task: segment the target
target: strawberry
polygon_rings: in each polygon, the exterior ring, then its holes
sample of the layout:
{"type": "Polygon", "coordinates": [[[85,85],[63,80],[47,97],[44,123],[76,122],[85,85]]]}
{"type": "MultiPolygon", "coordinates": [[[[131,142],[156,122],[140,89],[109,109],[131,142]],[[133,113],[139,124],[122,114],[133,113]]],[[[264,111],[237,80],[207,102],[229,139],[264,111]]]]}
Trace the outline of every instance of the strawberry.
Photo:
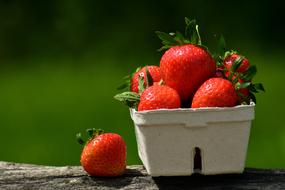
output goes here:
{"type": "MultiPolygon", "coordinates": [[[[231,67],[235,61],[240,55],[236,54],[238,53],[233,53],[231,54],[226,56],[223,63],[226,69],[229,70],[230,70],[231,67]]],[[[248,60],[249,59],[243,58],[243,60],[242,60],[240,65],[236,70],[236,72],[240,73],[244,73],[249,68],[250,64],[248,60]]]]}
{"type": "Polygon", "coordinates": [[[238,96],[234,87],[231,82],[225,79],[221,78],[210,78],[202,84],[196,92],[193,98],[192,104],[191,108],[208,107],[232,107],[238,104],[238,96]]]}
{"type": "MultiPolygon", "coordinates": [[[[238,92],[242,94],[242,96],[247,97],[249,96],[249,89],[246,87],[242,88],[244,87],[240,88],[239,87],[238,92]]],[[[238,79],[238,83],[242,84],[241,85],[246,83],[247,82],[241,79],[238,79]]]]}
{"type": "MultiPolygon", "coordinates": [[[[108,133],[102,134],[102,130],[89,129],[88,132],[91,138],[87,141],[84,147],[82,152],[80,161],[82,166],[87,173],[91,176],[95,176],[110,177],[122,175],[124,173],[126,166],[126,145],[123,139],[120,135],[113,133],[108,133]]],[[[80,132],[77,136],[78,142],[81,144],[85,143],[81,138],[80,132]]]]}
{"type": "Polygon", "coordinates": [[[248,59],[233,50],[227,51],[226,48],[225,40],[222,35],[219,40],[218,47],[218,52],[214,56],[217,64],[216,77],[225,78],[232,82],[233,86],[234,86],[239,97],[238,98],[240,104],[244,104],[244,103],[248,104],[252,101],[256,102],[256,99],[254,93],[257,93],[261,91],[266,91],[261,83],[252,83],[253,79],[257,71],[256,66],[250,64],[248,59]]]}
{"type": "Polygon", "coordinates": [[[162,40],[164,45],[161,49],[170,49],[165,52],[162,57],[160,61],[160,66],[162,79],[164,80],[166,85],[176,90],[179,94],[183,102],[186,102],[190,100],[197,89],[204,81],[211,77],[215,76],[216,65],[214,60],[204,46],[202,46],[200,36],[198,31],[198,27],[195,20],[190,21],[189,19],[185,18],[186,25],[185,36],[178,32],[169,34],[161,32],[157,32],[158,37],[162,40]]]}
{"type": "MultiPolygon", "coordinates": [[[[160,69],[158,66],[147,66],[144,67],[135,73],[131,79],[130,91],[134,92],[138,93],[139,77],[142,77],[144,79],[144,83],[146,84],[147,82],[145,75],[146,77],[146,67],[147,67],[148,70],[152,78],[153,82],[159,82],[161,80],[160,69]]],[[[143,85],[145,86],[146,88],[146,85],[143,85]]]]}
{"type": "Polygon", "coordinates": [[[150,110],[161,109],[172,109],[179,108],[180,106],[180,98],[176,90],[173,89],[167,86],[155,85],[148,88],[144,91],[142,93],[140,98],[140,102],[138,106],[138,111],[150,110]]]}
{"type": "Polygon", "coordinates": [[[185,101],[189,100],[193,94],[202,83],[210,77],[214,76],[216,67],[214,61],[208,52],[201,48],[197,46],[190,44],[180,46],[176,46],[169,49],[162,57],[160,62],[160,66],[163,80],[165,81],[165,84],[175,89],[179,94],[182,100],[185,101]]]}
{"type": "MultiPolygon", "coordinates": [[[[162,80],[158,81],[160,82],[155,82],[152,77],[148,68],[150,67],[146,66],[145,69],[145,73],[142,72],[141,74],[145,74],[143,76],[139,74],[137,77],[138,78],[134,77],[132,78],[135,79],[135,83],[137,83],[137,91],[139,92],[129,92],[129,91],[118,94],[114,96],[115,99],[123,103],[129,107],[132,108],[138,109],[138,105],[140,101],[141,97],[141,95],[145,90],[145,89],[149,88],[153,86],[158,86],[158,88],[162,85],[164,85],[164,81],[162,80]]],[[[159,67],[153,66],[157,68],[152,68],[156,70],[160,68],[159,67]]]]}

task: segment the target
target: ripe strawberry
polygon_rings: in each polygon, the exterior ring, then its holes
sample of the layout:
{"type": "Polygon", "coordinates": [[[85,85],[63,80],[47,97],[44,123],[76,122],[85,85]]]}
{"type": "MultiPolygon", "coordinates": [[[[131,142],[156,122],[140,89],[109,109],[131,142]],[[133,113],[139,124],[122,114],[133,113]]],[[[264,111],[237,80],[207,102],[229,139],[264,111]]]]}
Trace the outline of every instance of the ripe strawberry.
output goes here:
{"type": "Polygon", "coordinates": [[[192,104],[191,108],[208,107],[232,107],[236,105],[237,105],[238,100],[238,96],[234,87],[231,82],[225,79],[221,78],[210,78],[202,84],[195,94],[193,98],[192,104]]]}
{"type": "Polygon", "coordinates": [[[180,98],[177,92],[173,89],[167,86],[166,86],[155,85],[148,88],[144,91],[142,93],[140,98],[140,102],[138,106],[138,111],[150,110],[161,109],[172,109],[179,108],[180,106],[180,98]]]}
{"type": "MultiPolygon", "coordinates": [[[[139,76],[143,77],[145,85],[147,83],[146,76],[146,67],[147,67],[150,74],[152,78],[153,82],[159,82],[161,79],[160,68],[157,66],[146,66],[144,67],[134,74],[131,80],[131,84],[130,88],[132,92],[134,92],[138,93],[139,89],[138,91],[139,80],[139,76]]],[[[145,86],[146,88],[146,85],[145,86]]]]}
{"type": "Polygon", "coordinates": [[[226,46],[225,40],[223,36],[221,36],[218,43],[218,51],[214,55],[217,65],[216,77],[225,78],[231,82],[235,88],[238,95],[238,100],[240,104],[248,104],[252,101],[256,102],[256,98],[254,94],[261,91],[265,92],[264,86],[260,83],[254,83],[252,82],[257,70],[255,65],[251,65],[248,60],[243,56],[239,55],[236,51],[231,50],[227,51],[226,46]]]}
{"type": "MultiPolygon", "coordinates": [[[[224,60],[223,65],[224,63],[225,68],[229,71],[231,67],[235,61],[240,55],[239,55],[235,53],[228,55],[224,60]]],[[[249,59],[243,58],[243,60],[241,62],[240,66],[237,68],[235,72],[242,73],[247,72],[245,71],[249,68],[250,64],[248,60],[249,59]]]]}
{"type": "Polygon", "coordinates": [[[160,62],[160,66],[163,80],[165,81],[165,84],[175,89],[179,94],[182,100],[185,101],[189,100],[193,94],[202,83],[210,77],[214,76],[216,67],[215,63],[210,54],[206,51],[200,47],[190,44],[180,46],[176,46],[169,49],[162,57],[160,62]]]}
{"type": "MultiPolygon", "coordinates": [[[[114,133],[110,133],[100,134],[103,132],[100,130],[96,130],[92,129],[88,132],[91,137],[87,142],[84,147],[82,152],[80,161],[82,166],[87,173],[91,176],[96,176],[109,177],[122,175],[124,173],[126,166],[126,147],[125,143],[123,139],[120,135],[114,133]]],[[[85,142],[80,138],[80,134],[77,135],[78,139],[81,144],[85,142]]]]}
{"type": "Polygon", "coordinates": [[[160,66],[162,79],[164,80],[166,85],[176,90],[179,94],[183,102],[186,102],[190,100],[197,89],[204,81],[211,77],[215,76],[216,66],[215,61],[207,51],[203,45],[202,47],[200,36],[198,31],[198,27],[195,20],[190,21],[189,19],[185,18],[186,25],[185,36],[178,32],[169,34],[161,32],[157,32],[157,34],[162,41],[164,45],[161,49],[170,49],[165,52],[160,61],[160,66]]]}
{"type": "MultiPolygon", "coordinates": [[[[248,97],[250,92],[248,88],[242,88],[237,91],[243,95],[241,96],[248,97]]],[[[240,101],[242,101],[242,98],[239,98],[240,101]]]]}

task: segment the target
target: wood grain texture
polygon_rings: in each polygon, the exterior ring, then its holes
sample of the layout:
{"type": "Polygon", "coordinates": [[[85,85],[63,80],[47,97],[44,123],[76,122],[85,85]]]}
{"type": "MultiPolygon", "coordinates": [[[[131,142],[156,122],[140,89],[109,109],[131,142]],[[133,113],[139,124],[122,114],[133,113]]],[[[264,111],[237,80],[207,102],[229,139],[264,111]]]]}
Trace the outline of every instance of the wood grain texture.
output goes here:
{"type": "Polygon", "coordinates": [[[13,189],[25,189],[29,190],[38,189],[88,189],[166,189],[231,189],[235,190],[246,189],[272,189],[276,190],[281,189],[285,189],[285,169],[246,169],[243,174],[218,175],[214,176],[205,176],[199,175],[179,177],[154,177],[148,176],[143,166],[128,166],[124,175],[120,177],[112,178],[89,177],[82,169],[80,166],[70,166],[58,167],[23,164],[5,162],[0,162],[0,190],[13,189]]]}

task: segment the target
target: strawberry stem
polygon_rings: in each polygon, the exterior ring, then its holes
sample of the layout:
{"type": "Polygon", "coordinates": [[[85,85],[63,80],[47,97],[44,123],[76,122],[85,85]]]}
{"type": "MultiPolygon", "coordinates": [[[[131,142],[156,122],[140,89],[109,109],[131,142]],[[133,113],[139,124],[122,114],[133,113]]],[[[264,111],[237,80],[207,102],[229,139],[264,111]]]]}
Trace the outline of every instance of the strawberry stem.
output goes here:
{"type": "Polygon", "coordinates": [[[89,128],[91,129],[87,129],[86,132],[88,134],[89,138],[92,138],[95,130],[97,129],[93,128],[89,128]]]}
{"type": "Polygon", "coordinates": [[[183,37],[183,34],[181,32],[177,31],[174,33],[168,33],[157,31],[156,32],[157,35],[162,41],[163,46],[158,50],[160,51],[165,50],[170,48],[174,46],[179,46],[187,44],[191,44],[199,46],[202,48],[207,50],[207,47],[202,45],[201,38],[200,34],[199,33],[198,25],[196,24],[196,20],[191,20],[186,17],[185,18],[185,22],[186,26],[185,29],[185,33],[183,37]]]}
{"type": "Polygon", "coordinates": [[[90,128],[86,130],[87,135],[88,133],[89,138],[94,138],[104,133],[104,130],[100,129],[90,128]]]}
{"type": "Polygon", "coordinates": [[[82,137],[81,133],[77,133],[76,135],[76,139],[79,144],[83,145],[90,141],[91,139],[95,138],[100,135],[104,133],[104,130],[100,129],[90,128],[91,129],[87,129],[86,132],[88,135],[89,136],[88,141],[83,140],[82,137]]]}
{"type": "Polygon", "coordinates": [[[198,27],[200,26],[196,25],[196,31],[198,39],[197,45],[202,45],[201,39],[198,27]]]}

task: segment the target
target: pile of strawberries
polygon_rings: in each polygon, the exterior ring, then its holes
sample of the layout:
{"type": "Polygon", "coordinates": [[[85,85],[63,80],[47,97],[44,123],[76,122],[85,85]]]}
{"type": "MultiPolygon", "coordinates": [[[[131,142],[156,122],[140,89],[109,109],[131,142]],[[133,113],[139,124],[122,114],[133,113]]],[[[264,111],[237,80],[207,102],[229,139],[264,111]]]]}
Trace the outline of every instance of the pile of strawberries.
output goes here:
{"type": "MultiPolygon", "coordinates": [[[[184,37],[180,32],[172,33],[156,32],[159,38],[162,40],[163,46],[160,50],[167,50],[161,58],[159,67],[151,65],[140,68],[133,74],[126,78],[126,82],[119,89],[127,88],[130,90],[114,96],[116,99],[139,111],[161,109],[191,108],[210,107],[231,107],[240,104],[248,104],[252,101],[256,101],[254,93],[264,90],[263,85],[259,83],[253,84],[252,80],[256,73],[256,67],[250,64],[248,60],[243,56],[234,51],[226,51],[224,37],[219,38],[219,53],[211,54],[206,46],[202,45],[196,21],[185,18],[186,26],[184,37]]],[[[89,138],[86,142],[82,140],[80,132],[77,136],[78,142],[84,145],[80,160],[82,166],[89,175],[94,176],[112,177],[122,175],[126,167],[126,145],[123,139],[120,135],[113,133],[107,133],[103,134],[103,130],[89,129],[87,131],[89,138]]]]}
{"type": "Polygon", "coordinates": [[[217,53],[211,54],[206,46],[202,45],[201,40],[196,21],[185,18],[186,27],[184,36],[179,32],[173,33],[155,32],[162,41],[163,47],[159,50],[167,50],[162,56],[160,62],[160,66],[146,66],[137,70],[135,73],[128,77],[126,82],[119,89],[128,87],[129,91],[116,95],[115,99],[121,101],[130,107],[139,111],[161,109],[189,108],[212,107],[232,107],[241,104],[248,104],[252,101],[256,101],[254,93],[265,90],[261,83],[254,84],[252,81],[256,73],[256,66],[250,64],[246,58],[235,51],[226,51],[224,37],[219,38],[219,49],[217,53]]]}

